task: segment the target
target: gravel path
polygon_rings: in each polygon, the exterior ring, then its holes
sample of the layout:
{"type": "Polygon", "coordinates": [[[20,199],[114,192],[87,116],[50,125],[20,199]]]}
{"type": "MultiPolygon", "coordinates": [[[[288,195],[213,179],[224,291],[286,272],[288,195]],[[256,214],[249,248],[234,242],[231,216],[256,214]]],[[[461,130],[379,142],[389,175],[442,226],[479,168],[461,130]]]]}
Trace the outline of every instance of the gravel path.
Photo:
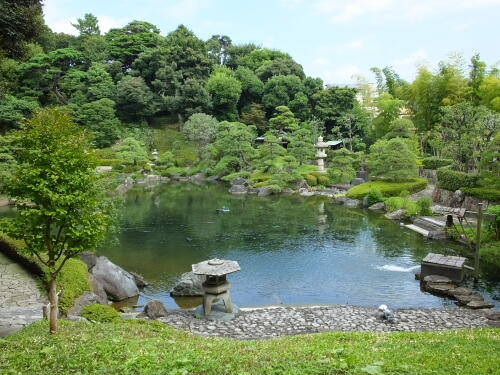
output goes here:
{"type": "Polygon", "coordinates": [[[383,332],[406,331],[432,331],[439,330],[488,327],[488,320],[483,312],[459,308],[445,309],[400,309],[395,311],[396,321],[391,324],[376,318],[376,308],[339,305],[337,306],[275,306],[260,308],[241,308],[240,315],[234,319],[226,322],[193,318],[193,311],[181,310],[169,310],[169,316],[157,319],[177,329],[185,330],[195,334],[214,337],[229,337],[237,339],[262,339],[280,336],[308,333],[335,331],[366,331],[383,332]]]}
{"type": "Polygon", "coordinates": [[[16,331],[29,324],[42,318],[42,307],[46,302],[39,289],[36,281],[30,273],[0,252],[0,337],[7,335],[16,331]]]}

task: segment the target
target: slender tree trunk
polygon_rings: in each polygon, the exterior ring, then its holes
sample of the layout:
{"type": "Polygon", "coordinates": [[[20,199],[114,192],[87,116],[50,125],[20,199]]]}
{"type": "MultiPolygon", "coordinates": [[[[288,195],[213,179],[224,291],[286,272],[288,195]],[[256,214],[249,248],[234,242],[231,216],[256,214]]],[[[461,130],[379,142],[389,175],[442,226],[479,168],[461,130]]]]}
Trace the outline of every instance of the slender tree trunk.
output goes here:
{"type": "Polygon", "coordinates": [[[56,288],[56,280],[53,276],[50,281],[49,290],[50,312],[49,317],[50,333],[52,334],[56,333],[57,329],[58,307],[58,298],[56,288]]]}

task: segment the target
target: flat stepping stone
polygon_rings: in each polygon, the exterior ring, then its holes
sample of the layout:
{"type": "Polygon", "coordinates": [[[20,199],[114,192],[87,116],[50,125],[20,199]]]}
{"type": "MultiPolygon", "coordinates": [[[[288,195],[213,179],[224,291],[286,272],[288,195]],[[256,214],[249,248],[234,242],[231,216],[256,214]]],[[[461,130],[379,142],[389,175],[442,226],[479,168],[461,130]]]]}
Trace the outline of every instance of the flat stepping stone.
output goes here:
{"type": "Polygon", "coordinates": [[[483,297],[480,295],[476,294],[472,294],[470,295],[456,295],[455,298],[456,298],[459,305],[466,305],[472,301],[484,301],[483,297]]]}
{"type": "Polygon", "coordinates": [[[424,277],[423,281],[427,283],[451,283],[452,281],[451,279],[445,276],[435,275],[429,275],[424,277]]]}
{"type": "Polygon", "coordinates": [[[425,284],[425,289],[433,293],[444,295],[450,295],[452,290],[456,288],[457,288],[457,286],[453,284],[449,283],[429,283],[425,284]]]}
{"type": "Polygon", "coordinates": [[[494,306],[494,305],[486,301],[482,300],[471,300],[466,306],[467,308],[474,309],[480,309],[493,308],[494,306]]]}
{"type": "Polygon", "coordinates": [[[464,287],[458,287],[454,289],[449,292],[456,298],[458,296],[468,296],[472,294],[472,290],[464,287]]]}
{"type": "Polygon", "coordinates": [[[424,237],[428,237],[430,232],[430,231],[413,224],[407,224],[409,225],[405,225],[405,227],[418,233],[424,236],[424,237]]]}

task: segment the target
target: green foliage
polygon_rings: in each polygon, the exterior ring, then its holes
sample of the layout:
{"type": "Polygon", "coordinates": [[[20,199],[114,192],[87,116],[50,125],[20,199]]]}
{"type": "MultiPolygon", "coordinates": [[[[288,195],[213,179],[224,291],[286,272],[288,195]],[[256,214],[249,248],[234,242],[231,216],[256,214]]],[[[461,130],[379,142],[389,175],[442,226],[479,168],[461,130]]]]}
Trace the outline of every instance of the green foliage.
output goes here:
{"type": "Polygon", "coordinates": [[[330,178],[326,175],[320,175],[318,176],[317,177],[318,185],[325,186],[325,187],[331,185],[331,183],[330,178]]]}
{"type": "Polygon", "coordinates": [[[432,213],[431,209],[432,203],[432,199],[428,197],[424,196],[419,198],[418,199],[416,202],[419,207],[419,211],[421,215],[429,215],[432,213]]]}
{"type": "Polygon", "coordinates": [[[443,189],[454,191],[464,188],[473,188],[477,186],[479,176],[474,174],[469,174],[451,169],[451,167],[440,167],[437,171],[438,186],[443,189]]]}
{"type": "Polygon", "coordinates": [[[260,134],[265,133],[268,129],[268,125],[265,112],[261,104],[251,103],[249,107],[241,114],[241,121],[246,124],[255,126],[258,130],[260,134]]]}
{"type": "Polygon", "coordinates": [[[240,168],[246,167],[257,152],[252,146],[256,136],[256,129],[254,126],[250,126],[237,122],[221,122],[219,125],[218,131],[215,142],[210,147],[213,156],[216,160],[220,160],[227,156],[235,158],[240,168]]]}
{"type": "Polygon", "coordinates": [[[497,188],[479,187],[463,187],[459,189],[465,193],[463,194],[469,195],[474,197],[492,202],[500,202],[500,193],[497,188]]]}
{"type": "Polygon", "coordinates": [[[280,106],[288,106],[290,102],[298,92],[304,91],[303,83],[300,78],[294,75],[287,75],[285,76],[279,75],[271,78],[265,83],[262,98],[262,103],[268,112],[270,112],[274,109],[280,106]]]}
{"type": "Polygon", "coordinates": [[[395,211],[399,209],[404,209],[407,216],[413,217],[421,214],[420,206],[415,202],[411,200],[401,197],[391,197],[384,200],[385,209],[389,212],[395,211]]]}
{"type": "Polygon", "coordinates": [[[451,165],[454,161],[451,159],[445,159],[437,157],[427,157],[422,159],[423,167],[425,169],[431,169],[435,170],[445,166],[451,165]]]}
{"type": "Polygon", "coordinates": [[[10,57],[22,57],[26,52],[26,42],[30,41],[37,37],[42,31],[44,23],[42,12],[42,1],[38,0],[28,0],[20,1],[2,0],[0,3],[0,9],[3,9],[0,13],[0,54],[10,57]]]}
{"type": "Polygon", "coordinates": [[[331,87],[317,92],[313,97],[316,104],[314,110],[314,115],[326,123],[328,130],[332,127],[336,125],[338,120],[354,108],[356,90],[350,88],[331,87]]]}
{"type": "Polygon", "coordinates": [[[119,137],[120,133],[120,121],[116,118],[115,109],[114,110],[115,104],[112,100],[105,98],[82,105],[75,108],[75,122],[92,132],[93,143],[96,147],[101,148],[108,147],[114,144],[119,137]]]}
{"type": "Polygon", "coordinates": [[[416,156],[408,147],[405,141],[401,138],[394,138],[389,140],[378,140],[375,144],[370,147],[369,163],[368,164],[371,174],[374,176],[387,179],[391,181],[403,181],[417,176],[416,160],[416,156]]]}
{"type": "Polygon", "coordinates": [[[408,198],[410,194],[411,193],[407,190],[403,190],[399,193],[399,197],[406,198],[408,198]]]}
{"type": "Polygon", "coordinates": [[[127,319],[103,324],[63,321],[58,335],[50,336],[44,332],[43,322],[38,322],[0,341],[0,371],[10,373],[35,373],[41,375],[78,372],[89,374],[105,371],[118,374],[155,374],[168,373],[175,374],[212,375],[221,373],[221,362],[227,374],[246,373],[250,375],[287,373],[308,375],[333,374],[366,374],[378,370],[385,374],[411,374],[424,373],[440,375],[459,373],[463,375],[494,374],[498,366],[499,334],[496,328],[426,332],[371,333],[365,332],[335,332],[292,336],[262,340],[209,339],[180,331],[160,322],[148,322],[138,319],[127,319]],[[451,360],[443,362],[442,358],[462,358],[459,362],[451,360]]]}
{"type": "Polygon", "coordinates": [[[488,207],[487,212],[488,213],[496,216],[495,220],[491,225],[495,233],[495,239],[500,242],[500,203],[499,205],[495,205],[488,207]]]}
{"type": "Polygon", "coordinates": [[[309,186],[316,186],[318,183],[318,178],[315,176],[311,174],[307,174],[303,176],[309,186]]]}
{"type": "Polygon", "coordinates": [[[200,160],[206,158],[206,153],[208,145],[214,141],[218,130],[218,120],[211,116],[200,112],[192,115],[182,127],[182,131],[186,138],[197,145],[200,160]]]}
{"type": "Polygon", "coordinates": [[[390,197],[397,196],[404,190],[414,193],[424,189],[427,185],[427,180],[422,178],[417,178],[402,182],[393,182],[380,180],[378,181],[371,181],[355,186],[348,190],[347,195],[349,198],[362,200],[373,188],[379,189],[384,197],[390,197]]]}
{"type": "Polygon", "coordinates": [[[233,72],[226,68],[227,69],[218,69],[210,76],[207,82],[207,89],[211,96],[214,108],[214,113],[218,119],[233,121],[238,119],[237,106],[242,90],[242,86],[239,80],[235,76],[233,72]]]}
{"type": "Polygon", "coordinates": [[[87,90],[87,99],[90,101],[102,99],[104,98],[113,99],[116,93],[116,87],[114,83],[110,74],[106,70],[104,64],[100,63],[92,63],[87,73],[88,86],[87,90]]]}
{"type": "Polygon", "coordinates": [[[61,270],[57,278],[58,287],[62,289],[62,292],[59,299],[59,306],[63,314],[66,314],[69,309],[73,306],[75,301],[83,292],[92,290],[88,280],[89,275],[88,274],[87,265],[78,259],[69,259],[61,270]]]}
{"type": "Polygon", "coordinates": [[[257,77],[253,71],[248,68],[240,66],[235,70],[235,75],[238,80],[241,84],[242,89],[238,105],[239,108],[243,108],[248,105],[252,103],[260,103],[262,94],[264,87],[264,83],[257,77]]]}
{"type": "Polygon", "coordinates": [[[109,323],[115,321],[120,321],[120,315],[113,307],[105,305],[95,304],[91,304],[84,307],[81,312],[81,316],[91,321],[101,323],[109,323]]]}
{"type": "Polygon", "coordinates": [[[376,203],[384,201],[383,196],[380,190],[376,188],[372,188],[367,195],[368,205],[370,206],[376,203]]]}
{"type": "Polygon", "coordinates": [[[141,166],[149,161],[148,155],[143,145],[137,140],[133,138],[129,137],[124,139],[121,144],[117,147],[116,152],[116,156],[123,164],[137,166],[141,166]]]}
{"type": "Polygon", "coordinates": [[[500,156],[500,131],[495,134],[495,135],[488,146],[484,151],[481,156],[481,160],[479,165],[480,169],[480,185],[492,189],[500,190],[500,162],[499,164],[500,156]]]}
{"type": "Polygon", "coordinates": [[[269,128],[279,133],[287,131],[292,131],[297,130],[299,122],[295,117],[288,107],[284,106],[279,106],[275,108],[275,112],[273,116],[269,121],[269,128]]]}
{"type": "Polygon", "coordinates": [[[31,98],[17,98],[13,96],[8,95],[4,97],[0,97],[0,131],[3,130],[4,131],[16,128],[21,120],[31,115],[32,112],[39,107],[38,103],[31,98]]]}
{"type": "Polygon", "coordinates": [[[306,128],[299,128],[292,133],[290,139],[287,150],[289,154],[295,157],[299,164],[304,164],[309,161],[313,159],[315,154],[315,147],[312,141],[311,132],[306,128]]]}
{"type": "Polygon", "coordinates": [[[135,77],[125,76],[117,85],[116,101],[119,112],[125,121],[133,121],[142,120],[152,115],[156,111],[156,107],[153,94],[149,88],[141,77],[135,77]]]}
{"type": "Polygon", "coordinates": [[[500,268],[500,243],[497,236],[497,240],[486,244],[482,244],[480,248],[480,255],[481,263],[489,266],[487,267],[492,268],[495,270],[492,272],[497,272],[500,268]]]}
{"type": "MultiPolygon", "coordinates": [[[[404,102],[398,98],[394,98],[391,94],[387,93],[382,93],[376,100],[377,107],[380,114],[374,119],[373,124],[375,135],[378,138],[384,137],[386,135],[390,132],[393,122],[397,120],[400,114],[400,111],[403,106],[404,102]]],[[[400,127],[399,121],[396,126],[400,127]]]]}
{"type": "Polygon", "coordinates": [[[78,18],[76,23],[71,25],[78,30],[81,37],[86,37],[94,35],[100,35],[100,30],[98,25],[98,21],[97,17],[90,13],[86,13],[83,18],[78,18]]]}
{"type": "Polygon", "coordinates": [[[344,148],[337,150],[330,154],[329,166],[330,166],[327,170],[328,175],[332,183],[344,183],[348,182],[353,179],[356,175],[356,171],[354,167],[355,161],[355,154],[352,152],[344,148]]]}

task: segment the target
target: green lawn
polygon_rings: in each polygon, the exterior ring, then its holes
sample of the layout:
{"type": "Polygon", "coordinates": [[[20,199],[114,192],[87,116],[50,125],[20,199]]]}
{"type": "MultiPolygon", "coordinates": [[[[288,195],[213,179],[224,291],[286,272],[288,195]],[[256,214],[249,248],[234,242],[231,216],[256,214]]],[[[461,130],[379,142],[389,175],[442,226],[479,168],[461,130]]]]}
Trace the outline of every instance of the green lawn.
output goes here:
{"type": "Polygon", "coordinates": [[[361,333],[329,333],[306,335],[259,341],[238,341],[227,339],[204,338],[177,331],[159,322],[128,321],[95,324],[61,321],[59,333],[53,336],[48,334],[47,322],[35,323],[16,334],[0,341],[0,374],[121,374],[301,374],[459,374],[464,375],[497,374],[500,367],[500,330],[490,329],[454,331],[427,333],[399,333],[383,334],[361,333]]]}
{"type": "Polygon", "coordinates": [[[406,190],[411,193],[417,192],[426,188],[427,184],[427,180],[422,178],[417,178],[406,181],[400,182],[382,181],[384,180],[370,181],[353,187],[347,191],[347,197],[355,199],[361,199],[369,193],[371,189],[378,189],[384,197],[398,196],[402,191],[406,190]]]}

